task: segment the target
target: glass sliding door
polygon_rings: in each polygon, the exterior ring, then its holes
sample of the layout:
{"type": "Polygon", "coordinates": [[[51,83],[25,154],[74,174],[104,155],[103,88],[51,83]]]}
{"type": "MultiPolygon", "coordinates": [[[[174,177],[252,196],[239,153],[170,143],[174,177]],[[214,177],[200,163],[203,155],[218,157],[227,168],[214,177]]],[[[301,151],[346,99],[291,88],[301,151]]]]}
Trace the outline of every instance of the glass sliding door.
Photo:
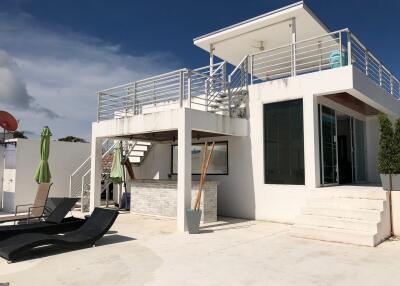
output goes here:
{"type": "Polygon", "coordinates": [[[337,142],[337,134],[336,115],[335,110],[322,105],[319,105],[319,115],[320,145],[320,151],[321,159],[320,157],[321,177],[321,185],[333,185],[338,184],[338,165],[337,142]]]}
{"type": "Polygon", "coordinates": [[[365,156],[366,158],[365,138],[365,124],[363,121],[353,118],[353,144],[354,156],[353,163],[354,171],[353,169],[354,176],[354,180],[356,183],[361,182],[366,182],[366,163],[365,156]]]}

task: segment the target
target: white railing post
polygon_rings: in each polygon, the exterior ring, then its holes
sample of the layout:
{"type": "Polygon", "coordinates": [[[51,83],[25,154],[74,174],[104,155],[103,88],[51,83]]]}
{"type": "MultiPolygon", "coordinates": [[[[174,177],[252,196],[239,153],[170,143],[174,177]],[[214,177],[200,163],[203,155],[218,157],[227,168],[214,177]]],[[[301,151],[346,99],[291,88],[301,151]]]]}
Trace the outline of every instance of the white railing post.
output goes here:
{"type": "Polygon", "coordinates": [[[379,85],[382,86],[382,65],[383,64],[379,63],[379,85]]]}
{"type": "Polygon", "coordinates": [[[368,60],[368,51],[365,47],[364,51],[365,53],[365,71],[367,76],[369,75],[368,60]]]}
{"type": "Polygon", "coordinates": [[[340,55],[339,59],[340,67],[344,66],[343,65],[342,50],[342,32],[339,32],[339,55],[340,55]]]}
{"type": "Polygon", "coordinates": [[[97,97],[98,103],[97,107],[98,105],[97,112],[97,122],[101,121],[99,120],[100,118],[100,103],[101,105],[100,100],[100,96],[101,92],[97,92],[97,97]]]}
{"type": "Polygon", "coordinates": [[[205,109],[206,113],[208,110],[209,100],[208,102],[210,90],[210,84],[209,80],[206,80],[205,83],[205,109]]]}
{"type": "Polygon", "coordinates": [[[137,97],[136,82],[134,82],[133,87],[133,99],[134,97],[133,104],[133,114],[136,115],[137,113],[137,97]]]}
{"type": "Polygon", "coordinates": [[[291,44],[291,76],[294,76],[295,74],[295,66],[294,57],[295,59],[294,50],[294,44],[291,44]]]}
{"type": "Polygon", "coordinates": [[[192,102],[191,95],[191,71],[189,70],[187,75],[188,77],[188,103],[189,108],[191,108],[191,100],[192,102]]]}
{"type": "Polygon", "coordinates": [[[393,96],[394,93],[393,86],[393,76],[394,75],[390,74],[390,92],[393,96]]]}
{"type": "Polygon", "coordinates": [[[179,76],[179,87],[180,91],[179,89],[180,97],[180,107],[184,106],[183,105],[184,95],[184,84],[183,75],[183,71],[180,71],[179,76]]]}
{"type": "Polygon", "coordinates": [[[157,103],[156,97],[155,86],[155,80],[153,80],[152,83],[153,97],[153,103],[155,107],[157,103]]]}
{"type": "Polygon", "coordinates": [[[322,69],[322,59],[323,61],[322,54],[322,46],[321,41],[318,41],[318,45],[319,57],[319,71],[323,70],[322,69]]]}
{"type": "Polygon", "coordinates": [[[347,57],[348,65],[352,65],[352,37],[351,32],[352,31],[348,30],[347,39],[348,37],[347,42],[347,57]]]}
{"type": "Polygon", "coordinates": [[[252,85],[253,83],[253,77],[254,61],[254,55],[251,55],[250,60],[250,66],[251,64],[250,71],[250,79],[252,85]]]}

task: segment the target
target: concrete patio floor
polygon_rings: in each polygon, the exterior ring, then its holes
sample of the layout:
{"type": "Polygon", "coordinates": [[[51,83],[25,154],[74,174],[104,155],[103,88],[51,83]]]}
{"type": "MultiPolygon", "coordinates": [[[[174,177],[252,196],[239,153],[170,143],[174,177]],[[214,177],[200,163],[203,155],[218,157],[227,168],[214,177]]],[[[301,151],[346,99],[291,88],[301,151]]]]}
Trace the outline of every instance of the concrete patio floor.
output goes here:
{"type": "Polygon", "coordinates": [[[198,235],[190,235],[175,232],[175,221],[166,219],[126,214],[121,214],[109,234],[98,242],[97,247],[62,253],[51,248],[36,250],[30,259],[7,265],[5,260],[0,260],[0,283],[9,282],[11,286],[20,285],[156,285],[317,285],[400,285],[400,241],[385,242],[376,248],[298,239],[287,236],[288,225],[257,221],[247,221],[223,218],[217,223],[202,226],[202,233],[198,235]]]}

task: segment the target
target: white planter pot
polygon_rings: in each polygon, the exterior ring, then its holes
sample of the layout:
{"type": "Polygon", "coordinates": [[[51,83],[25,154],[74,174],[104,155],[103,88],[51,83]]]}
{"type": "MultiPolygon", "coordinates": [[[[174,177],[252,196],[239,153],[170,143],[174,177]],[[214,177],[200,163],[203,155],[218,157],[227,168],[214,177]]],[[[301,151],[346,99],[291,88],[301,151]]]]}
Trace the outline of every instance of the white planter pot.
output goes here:
{"type": "MultiPolygon", "coordinates": [[[[400,191],[400,174],[393,174],[392,177],[392,190],[395,191],[400,191]]],[[[380,175],[382,186],[385,190],[389,190],[390,186],[389,174],[381,174],[380,175]]]]}

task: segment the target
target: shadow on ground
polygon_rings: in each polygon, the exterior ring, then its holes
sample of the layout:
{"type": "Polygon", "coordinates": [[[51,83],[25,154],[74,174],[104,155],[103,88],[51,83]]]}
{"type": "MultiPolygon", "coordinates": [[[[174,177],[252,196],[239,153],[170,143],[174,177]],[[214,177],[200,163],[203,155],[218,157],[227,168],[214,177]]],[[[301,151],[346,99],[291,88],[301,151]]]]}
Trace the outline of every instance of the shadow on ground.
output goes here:
{"type": "MultiPolygon", "coordinates": [[[[62,254],[68,252],[75,251],[79,251],[85,248],[66,248],[52,245],[47,246],[43,246],[39,247],[29,250],[16,259],[13,263],[36,259],[62,254]]],[[[114,234],[112,234],[117,232],[110,231],[107,235],[102,238],[95,244],[96,248],[98,247],[130,241],[137,240],[131,237],[114,234]]],[[[86,248],[89,248],[93,246],[88,246],[86,248]]]]}

